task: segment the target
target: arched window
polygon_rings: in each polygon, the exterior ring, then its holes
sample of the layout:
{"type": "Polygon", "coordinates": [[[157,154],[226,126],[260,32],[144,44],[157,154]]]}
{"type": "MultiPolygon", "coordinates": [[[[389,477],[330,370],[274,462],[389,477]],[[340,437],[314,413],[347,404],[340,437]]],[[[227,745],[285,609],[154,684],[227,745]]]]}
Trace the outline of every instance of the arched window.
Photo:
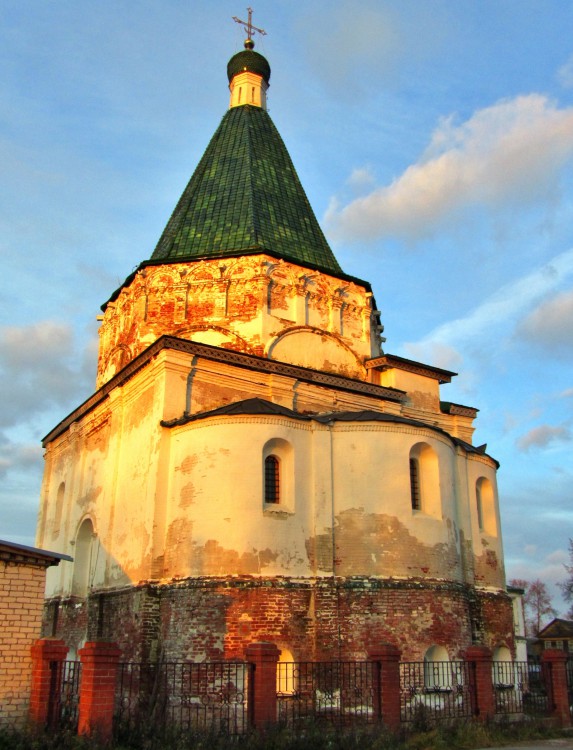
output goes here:
{"type": "Polygon", "coordinates": [[[424,657],[424,685],[427,690],[444,691],[452,689],[452,675],[448,652],[443,646],[434,645],[427,650],[424,657]]]}
{"type": "Polygon", "coordinates": [[[479,529],[487,534],[491,536],[497,536],[497,531],[495,495],[493,486],[490,480],[485,477],[479,477],[476,483],[476,505],[479,529]]]}
{"type": "Polygon", "coordinates": [[[261,463],[261,483],[262,507],[264,513],[269,516],[284,518],[284,513],[295,513],[295,458],[293,446],[290,442],[282,438],[275,437],[267,441],[262,448],[261,463]]]}
{"type": "Polygon", "coordinates": [[[280,461],[276,456],[271,454],[265,458],[264,471],[264,488],[265,502],[268,503],[278,504],[280,501],[280,461]]]}
{"type": "Polygon", "coordinates": [[[409,471],[411,506],[413,511],[420,511],[425,514],[438,518],[442,517],[439,468],[438,457],[432,447],[425,443],[418,443],[411,448],[409,456],[409,471]]]}
{"type": "Polygon", "coordinates": [[[411,503],[413,510],[421,510],[420,479],[419,463],[417,458],[413,458],[411,457],[409,461],[410,473],[411,503]]]}
{"type": "Polygon", "coordinates": [[[478,522],[479,529],[483,531],[483,513],[481,491],[481,486],[479,480],[476,484],[476,507],[478,522]]]}
{"type": "Polygon", "coordinates": [[[91,519],[86,519],[81,523],[76,537],[72,586],[72,595],[80,597],[86,597],[91,580],[93,562],[92,557],[92,553],[94,536],[94,528],[91,519]]]}

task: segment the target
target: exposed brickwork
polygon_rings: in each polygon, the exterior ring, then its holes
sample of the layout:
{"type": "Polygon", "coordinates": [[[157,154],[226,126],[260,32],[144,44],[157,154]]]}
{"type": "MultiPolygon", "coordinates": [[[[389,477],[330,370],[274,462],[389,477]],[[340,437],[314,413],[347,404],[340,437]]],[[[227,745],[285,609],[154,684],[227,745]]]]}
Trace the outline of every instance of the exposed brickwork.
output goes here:
{"type": "Polygon", "coordinates": [[[246,658],[254,666],[250,674],[249,687],[249,720],[252,726],[259,729],[275,723],[277,715],[277,702],[276,671],[280,652],[274,643],[252,643],[246,650],[246,658]]]}
{"type": "MultiPolygon", "coordinates": [[[[218,259],[151,267],[140,270],[114,301],[108,303],[101,328],[98,373],[99,387],[162,335],[172,335],[193,340],[199,332],[210,331],[214,345],[252,354],[264,354],[268,325],[275,326],[275,336],[294,323],[311,326],[335,334],[356,352],[361,361],[372,356],[370,323],[372,314],[371,295],[365,288],[346,279],[342,300],[341,279],[323,274],[310,274],[301,280],[301,267],[263,255],[230,260],[224,264],[218,259]]],[[[352,377],[364,377],[363,367],[350,362],[346,365],[352,377]]],[[[338,367],[331,365],[323,369],[338,371],[338,367]]]]}
{"type": "Polygon", "coordinates": [[[27,718],[32,664],[30,649],[32,642],[39,637],[40,633],[45,582],[45,567],[22,563],[0,562],[0,725],[22,725],[27,718]]]}
{"type": "Polygon", "coordinates": [[[374,650],[370,652],[368,658],[375,663],[376,667],[374,686],[374,708],[376,715],[382,719],[387,727],[393,731],[399,731],[401,724],[401,708],[399,664],[401,657],[401,650],[390,644],[381,644],[374,650]]]}
{"type": "Polygon", "coordinates": [[[89,642],[81,649],[79,654],[82,664],[82,673],[79,702],[79,710],[78,733],[94,736],[105,742],[109,741],[112,735],[113,725],[113,715],[118,663],[121,653],[115,644],[103,642],[89,642]]]}
{"type": "Polygon", "coordinates": [[[548,701],[551,708],[551,714],[557,721],[560,726],[571,726],[571,718],[567,679],[566,666],[568,656],[566,652],[552,649],[546,649],[542,655],[542,667],[545,671],[547,682],[549,686],[548,695],[548,701]]]}
{"type": "Polygon", "coordinates": [[[43,730],[46,726],[55,726],[55,716],[51,713],[51,709],[54,704],[50,701],[54,684],[60,683],[62,665],[68,654],[68,648],[62,640],[49,638],[36,640],[29,650],[33,665],[31,680],[29,715],[31,725],[43,730]]]}
{"type": "Polygon", "coordinates": [[[51,636],[64,638],[70,650],[71,657],[75,659],[78,651],[85,642],[88,635],[88,615],[86,601],[73,596],[61,600],[57,598],[47,601],[43,614],[41,632],[42,638],[51,636]]]}
{"type": "Polygon", "coordinates": [[[472,664],[472,686],[473,714],[480,721],[486,722],[492,720],[495,714],[495,704],[492,680],[492,654],[491,650],[483,646],[472,646],[467,649],[464,654],[464,659],[472,664]]]}
{"type": "MultiPolygon", "coordinates": [[[[91,610],[89,637],[116,638],[126,660],[154,660],[160,653],[167,660],[243,659],[249,642],[258,641],[272,642],[291,651],[297,660],[363,659],[383,642],[401,649],[405,660],[422,660],[427,649],[433,645],[444,645],[452,659],[460,658],[463,651],[477,641],[493,648],[504,644],[514,650],[511,603],[507,595],[480,592],[471,587],[441,582],[380,580],[376,578],[318,579],[259,578],[244,576],[223,578],[194,578],[162,585],[151,584],[91,597],[90,606],[73,604],[77,623],[83,616],[87,626],[86,608],[91,610]]],[[[66,638],[67,603],[62,603],[57,633],[66,638]]]]}

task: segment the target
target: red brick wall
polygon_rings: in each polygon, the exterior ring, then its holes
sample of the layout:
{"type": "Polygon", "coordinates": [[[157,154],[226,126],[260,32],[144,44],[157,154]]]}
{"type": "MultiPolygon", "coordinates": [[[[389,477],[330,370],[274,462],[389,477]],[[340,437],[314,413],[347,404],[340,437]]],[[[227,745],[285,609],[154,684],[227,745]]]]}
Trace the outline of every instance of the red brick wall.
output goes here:
{"type": "Polygon", "coordinates": [[[18,726],[23,724],[27,718],[32,667],[30,649],[33,642],[39,637],[45,581],[45,568],[22,562],[15,563],[1,561],[0,566],[0,725],[9,726],[18,726]]]}
{"type": "Polygon", "coordinates": [[[56,635],[72,645],[81,643],[80,629],[83,624],[82,638],[90,639],[102,637],[118,642],[125,660],[155,660],[160,652],[166,660],[202,660],[243,657],[248,644],[257,641],[270,641],[291,651],[295,659],[363,659],[382,643],[392,643],[402,651],[402,660],[421,660],[430,645],[444,645],[452,659],[460,658],[463,651],[477,641],[494,649],[498,644],[514,648],[511,603],[507,595],[480,592],[470,587],[438,582],[397,582],[358,578],[346,579],[335,586],[332,579],[297,581],[284,578],[267,579],[246,577],[189,579],[166,585],[147,585],[103,595],[101,605],[94,595],[88,605],[70,601],[60,605],[56,635]]]}

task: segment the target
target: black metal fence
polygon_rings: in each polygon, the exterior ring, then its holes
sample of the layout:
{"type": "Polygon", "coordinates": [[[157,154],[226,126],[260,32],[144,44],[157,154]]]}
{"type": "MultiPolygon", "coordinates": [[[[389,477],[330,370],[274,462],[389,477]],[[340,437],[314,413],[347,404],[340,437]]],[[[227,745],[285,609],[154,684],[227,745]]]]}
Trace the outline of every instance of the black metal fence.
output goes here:
{"type": "Polygon", "coordinates": [[[377,665],[372,662],[335,662],[281,662],[277,666],[278,721],[293,727],[309,721],[323,720],[339,725],[355,723],[369,723],[375,721],[379,713],[376,703],[377,699],[377,665]]]}
{"type": "Polygon", "coordinates": [[[548,713],[548,692],[546,688],[546,681],[551,667],[549,663],[543,665],[538,662],[533,661],[529,662],[494,662],[492,666],[492,677],[494,688],[496,714],[524,714],[541,716],[548,713]]]}
{"type": "Polygon", "coordinates": [[[567,682],[569,701],[569,705],[571,717],[573,720],[573,657],[569,655],[566,665],[566,672],[567,682]]]}
{"type": "MultiPolygon", "coordinates": [[[[243,734],[248,728],[247,702],[251,666],[242,662],[220,662],[204,663],[175,662],[158,664],[140,663],[123,663],[119,665],[114,717],[116,726],[129,731],[151,725],[156,729],[170,727],[185,731],[216,731],[232,735],[243,734]]],[[[379,666],[376,662],[282,662],[277,665],[277,721],[296,727],[312,721],[322,720],[339,725],[376,722],[380,719],[381,702],[379,666]]],[[[417,722],[430,723],[471,718],[475,713],[475,665],[469,661],[403,662],[399,665],[401,720],[406,726],[417,722]]],[[[547,684],[551,677],[551,662],[492,662],[492,679],[496,714],[548,715],[550,711],[547,684]]],[[[51,662],[51,687],[48,711],[49,723],[52,728],[77,729],[81,663],[76,661],[51,662]]],[[[573,714],[573,658],[569,658],[566,670],[571,709],[573,714]]]]}
{"type": "Polygon", "coordinates": [[[400,667],[400,686],[401,720],[406,724],[418,722],[433,723],[460,718],[469,718],[475,713],[472,701],[472,688],[475,684],[475,675],[473,663],[458,661],[425,661],[423,662],[401,662],[400,667]]]}
{"type": "Polygon", "coordinates": [[[72,731],[76,731],[78,723],[79,693],[79,687],[81,671],[81,661],[68,661],[58,662],[50,662],[50,700],[48,708],[48,719],[50,727],[54,729],[68,729],[72,731]]]}
{"type": "Polygon", "coordinates": [[[152,724],[157,728],[169,726],[182,731],[215,731],[233,735],[243,733],[247,728],[247,715],[248,665],[242,662],[221,662],[201,663],[176,662],[162,664],[120,663],[116,695],[115,718],[118,725],[127,729],[152,724]]]}

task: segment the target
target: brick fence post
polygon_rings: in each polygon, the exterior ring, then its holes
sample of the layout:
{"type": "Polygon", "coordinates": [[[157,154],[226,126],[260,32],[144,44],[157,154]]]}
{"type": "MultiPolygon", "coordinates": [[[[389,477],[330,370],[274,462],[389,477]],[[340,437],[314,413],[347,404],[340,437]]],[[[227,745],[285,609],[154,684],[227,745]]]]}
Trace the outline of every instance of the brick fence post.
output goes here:
{"type": "Polygon", "coordinates": [[[79,709],[78,734],[93,735],[105,742],[111,739],[113,727],[113,716],[118,664],[121,652],[115,643],[99,641],[87,642],[79,652],[82,668],[80,686],[79,709]]]}
{"type": "Polygon", "coordinates": [[[374,677],[374,714],[392,731],[399,731],[401,722],[400,679],[400,671],[399,667],[401,652],[396,646],[389,644],[382,644],[368,654],[368,660],[374,663],[375,672],[374,677]]]}
{"type": "Polygon", "coordinates": [[[552,649],[548,649],[543,652],[541,658],[542,671],[548,695],[548,706],[550,715],[556,719],[562,727],[567,727],[571,725],[571,718],[569,705],[566,666],[568,657],[568,654],[563,651],[552,649]]]}
{"type": "Polygon", "coordinates": [[[475,645],[468,648],[463,655],[470,669],[470,687],[473,713],[478,720],[484,722],[493,718],[495,714],[495,703],[492,673],[492,652],[488,647],[475,645]]]}
{"type": "Polygon", "coordinates": [[[62,666],[68,652],[68,648],[62,640],[51,638],[43,638],[35,641],[31,646],[32,670],[29,716],[30,722],[37,727],[53,726],[57,718],[54,714],[54,709],[58,704],[55,693],[61,683],[62,666]]]}
{"type": "Polygon", "coordinates": [[[264,642],[249,644],[246,649],[246,659],[250,666],[248,704],[249,724],[254,727],[262,729],[277,722],[277,664],[281,652],[275,644],[264,642]]]}

